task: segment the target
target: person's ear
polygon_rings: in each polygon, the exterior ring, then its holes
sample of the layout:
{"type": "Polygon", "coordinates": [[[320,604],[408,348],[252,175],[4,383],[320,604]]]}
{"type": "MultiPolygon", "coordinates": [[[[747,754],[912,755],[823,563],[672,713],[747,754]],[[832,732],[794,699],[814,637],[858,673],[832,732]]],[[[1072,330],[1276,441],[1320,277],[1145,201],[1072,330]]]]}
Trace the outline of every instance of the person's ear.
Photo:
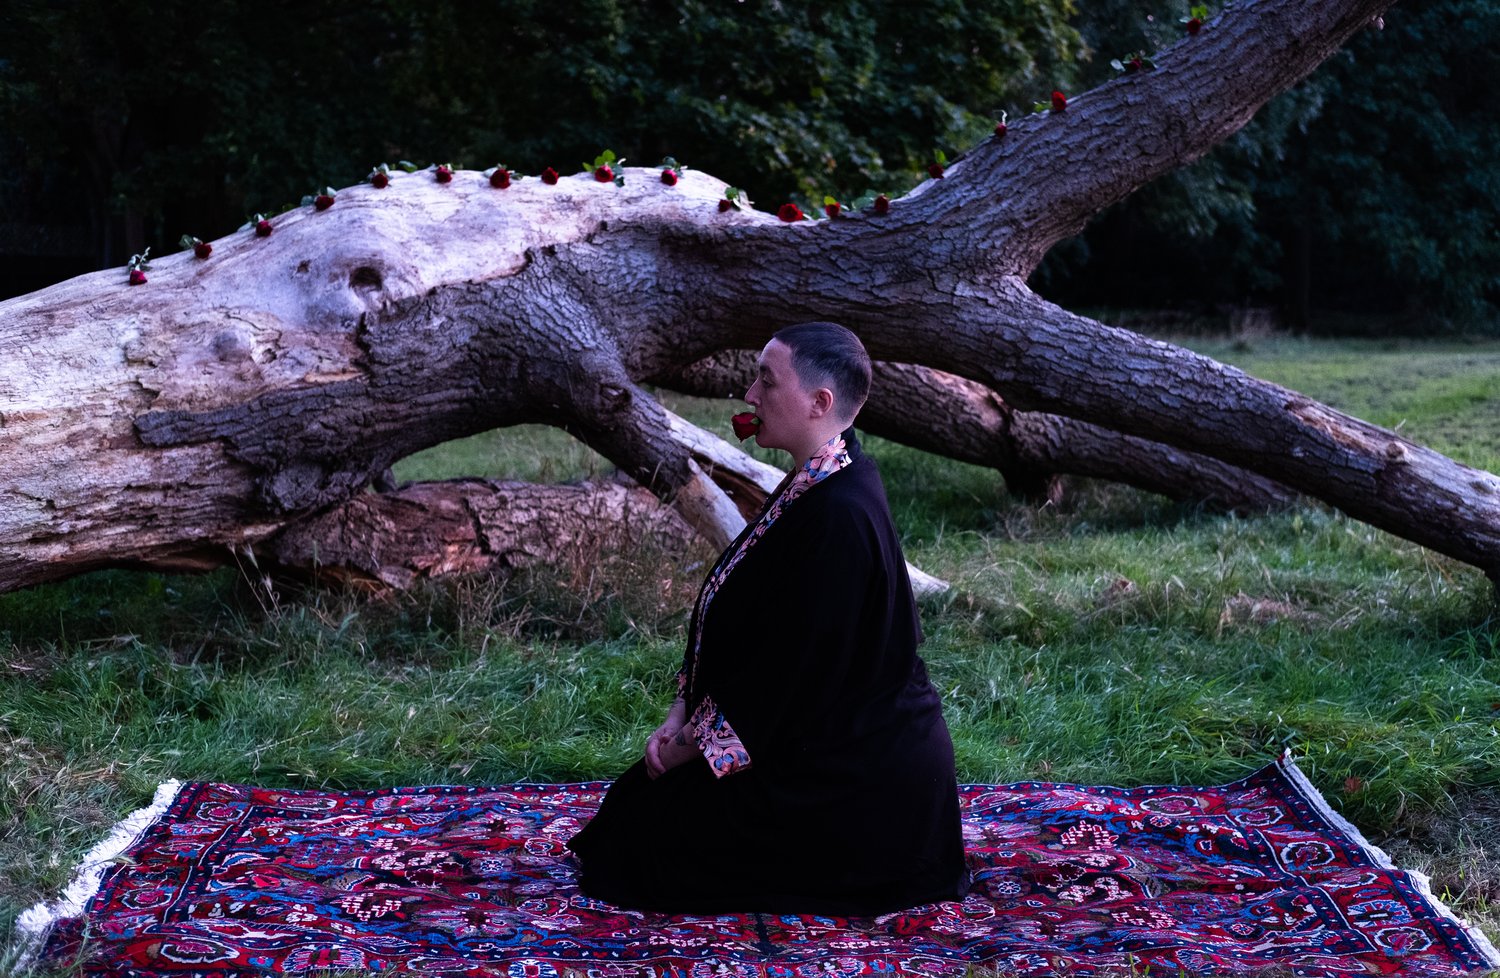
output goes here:
{"type": "Polygon", "coordinates": [[[829,388],[824,387],[814,390],[812,404],[811,417],[819,418],[827,414],[832,410],[834,403],[834,396],[829,388]]]}

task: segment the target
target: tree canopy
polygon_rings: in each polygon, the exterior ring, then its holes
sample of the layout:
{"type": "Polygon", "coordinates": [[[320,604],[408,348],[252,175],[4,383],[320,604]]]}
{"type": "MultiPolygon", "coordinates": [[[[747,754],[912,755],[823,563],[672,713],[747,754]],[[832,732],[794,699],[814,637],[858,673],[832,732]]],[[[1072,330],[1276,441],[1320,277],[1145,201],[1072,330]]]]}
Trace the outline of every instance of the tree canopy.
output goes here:
{"type": "MultiPolygon", "coordinates": [[[[0,41],[0,219],[10,231],[1,294],[19,293],[91,268],[115,266],[147,246],[161,255],[185,233],[211,238],[330,184],[344,185],[383,161],[569,170],[606,148],[647,166],[668,155],[739,185],[764,208],[795,198],[811,214],[826,194],[847,201],[871,189],[899,193],[914,184],[939,150],[953,157],[987,135],[1002,111],[1015,118],[1056,89],[1080,91],[1115,73],[1110,61],[1150,53],[1180,37],[1188,3],[973,0],[835,0],[815,5],[697,0],[582,0],[568,5],[526,0],[485,11],[443,0],[203,5],[169,0],[130,18],[95,0],[67,4],[15,3],[0,41]],[[63,229],[90,245],[38,250],[41,229],[63,229]]],[[[1411,0],[1388,13],[1384,30],[1366,32],[1304,84],[1271,103],[1245,131],[1197,164],[1158,181],[1104,214],[1041,267],[1033,284],[1063,302],[1116,306],[1279,304],[1306,321],[1310,304],[1360,311],[1431,313],[1493,328],[1500,263],[1500,130],[1488,92],[1500,73],[1500,11],[1478,0],[1411,0]]]]}

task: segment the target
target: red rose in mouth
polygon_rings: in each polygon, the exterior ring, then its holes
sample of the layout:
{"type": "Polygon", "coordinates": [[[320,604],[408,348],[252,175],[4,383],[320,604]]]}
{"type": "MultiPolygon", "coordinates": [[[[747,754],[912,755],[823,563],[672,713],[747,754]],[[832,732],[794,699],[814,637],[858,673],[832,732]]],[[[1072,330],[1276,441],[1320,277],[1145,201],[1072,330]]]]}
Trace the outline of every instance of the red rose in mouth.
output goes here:
{"type": "Polygon", "coordinates": [[[786,203],[781,206],[778,211],[778,216],[782,221],[790,223],[804,220],[805,216],[798,206],[793,203],[786,203]]]}
{"type": "Polygon", "coordinates": [[[743,440],[755,434],[759,429],[761,422],[757,415],[753,412],[744,412],[732,415],[731,422],[736,437],[743,440]]]}
{"type": "Polygon", "coordinates": [[[545,184],[554,185],[558,182],[558,173],[553,167],[548,167],[541,173],[540,177],[545,184]]]}

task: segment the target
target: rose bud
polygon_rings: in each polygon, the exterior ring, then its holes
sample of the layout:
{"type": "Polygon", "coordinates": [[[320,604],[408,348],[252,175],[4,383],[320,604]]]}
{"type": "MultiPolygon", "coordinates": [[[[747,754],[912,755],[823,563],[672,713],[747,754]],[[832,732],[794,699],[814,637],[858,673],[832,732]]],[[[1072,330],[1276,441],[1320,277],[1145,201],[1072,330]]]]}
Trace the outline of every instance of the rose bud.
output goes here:
{"type": "Polygon", "coordinates": [[[138,268],[130,269],[128,278],[129,284],[134,285],[145,284],[148,280],[145,272],[138,268]]]}
{"type": "Polygon", "coordinates": [[[262,218],[255,223],[254,229],[257,236],[265,237],[270,235],[273,229],[269,220],[262,218]]]}
{"type": "Polygon", "coordinates": [[[880,194],[875,199],[873,203],[874,212],[878,215],[885,215],[889,213],[891,202],[888,196],[884,194],[880,194]]]}
{"type": "Polygon", "coordinates": [[[601,165],[593,171],[594,178],[597,182],[606,183],[614,181],[614,174],[611,168],[607,165],[601,165]]]}
{"type": "Polygon", "coordinates": [[[1190,19],[1186,23],[1187,32],[1191,35],[1198,34],[1204,22],[1200,19],[1195,17],[1190,19]]]}
{"type": "Polygon", "coordinates": [[[187,235],[183,235],[179,241],[179,245],[184,248],[191,248],[196,258],[201,259],[205,259],[209,257],[212,251],[212,246],[193,236],[187,235]]]}
{"type": "Polygon", "coordinates": [[[500,166],[494,170],[490,175],[489,182],[492,187],[498,189],[505,189],[509,187],[511,183],[511,175],[509,170],[500,166]]]}
{"type": "Polygon", "coordinates": [[[370,181],[373,186],[378,189],[382,189],[387,187],[389,183],[389,178],[386,173],[377,171],[370,176],[370,181]]]}
{"type": "Polygon", "coordinates": [[[550,185],[555,185],[558,181],[558,174],[556,170],[549,166],[541,172],[540,177],[543,182],[550,185]]]}
{"type": "Polygon", "coordinates": [[[798,206],[794,203],[789,202],[781,206],[778,211],[778,216],[782,221],[790,223],[804,220],[805,216],[798,206]]]}
{"type": "Polygon", "coordinates": [[[1007,127],[1004,122],[1000,122],[995,125],[994,132],[995,136],[1002,137],[1006,135],[1007,127]]]}
{"type": "Polygon", "coordinates": [[[732,415],[731,422],[736,437],[743,440],[755,434],[759,429],[761,421],[754,412],[744,412],[732,415]]]}
{"type": "Polygon", "coordinates": [[[727,199],[720,199],[718,202],[718,211],[721,213],[735,209],[735,204],[731,201],[727,199]]]}
{"type": "Polygon", "coordinates": [[[334,204],[336,198],[332,195],[323,193],[317,195],[314,199],[314,206],[316,210],[321,211],[328,209],[334,204]]]}
{"type": "Polygon", "coordinates": [[[829,218],[834,218],[838,217],[841,210],[841,203],[834,201],[830,203],[826,203],[824,207],[825,213],[829,218]]]}
{"type": "Polygon", "coordinates": [[[936,179],[944,177],[944,168],[942,164],[935,162],[927,165],[927,171],[930,177],[936,179]]]}
{"type": "Polygon", "coordinates": [[[440,165],[436,168],[435,175],[435,181],[441,183],[447,183],[451,181],[453,174],[451,167],[447,165],[440,165]]]}
{"type": "Polygon", "coordinates": [[[664,185],[673,186],[677,184],[679,178],[677,172],[670,168],[664,168],[661,172],[660,180],[664,185]]]}
{"type": "Polygon", "coordinates": [[[1065,110],[1067,105],[1067,98],[1063,92],[1054,90],[1051,96],[1051,110],[1054,112],[1061,112],[1065,110]]]}

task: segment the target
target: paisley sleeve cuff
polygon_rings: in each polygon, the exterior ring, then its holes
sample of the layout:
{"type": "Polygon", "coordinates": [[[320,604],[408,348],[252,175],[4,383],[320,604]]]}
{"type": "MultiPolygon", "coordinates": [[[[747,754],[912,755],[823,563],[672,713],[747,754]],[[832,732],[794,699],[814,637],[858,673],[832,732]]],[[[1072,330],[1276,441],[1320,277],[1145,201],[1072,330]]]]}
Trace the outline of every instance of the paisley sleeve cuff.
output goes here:
{"type": "Polygon", "coordinates": [[[705,697],[688,722],[697,745],[715,776],[722,777],[749,768],[752,762],[748,752],[736,733],[710,697],[705,697]]]}

